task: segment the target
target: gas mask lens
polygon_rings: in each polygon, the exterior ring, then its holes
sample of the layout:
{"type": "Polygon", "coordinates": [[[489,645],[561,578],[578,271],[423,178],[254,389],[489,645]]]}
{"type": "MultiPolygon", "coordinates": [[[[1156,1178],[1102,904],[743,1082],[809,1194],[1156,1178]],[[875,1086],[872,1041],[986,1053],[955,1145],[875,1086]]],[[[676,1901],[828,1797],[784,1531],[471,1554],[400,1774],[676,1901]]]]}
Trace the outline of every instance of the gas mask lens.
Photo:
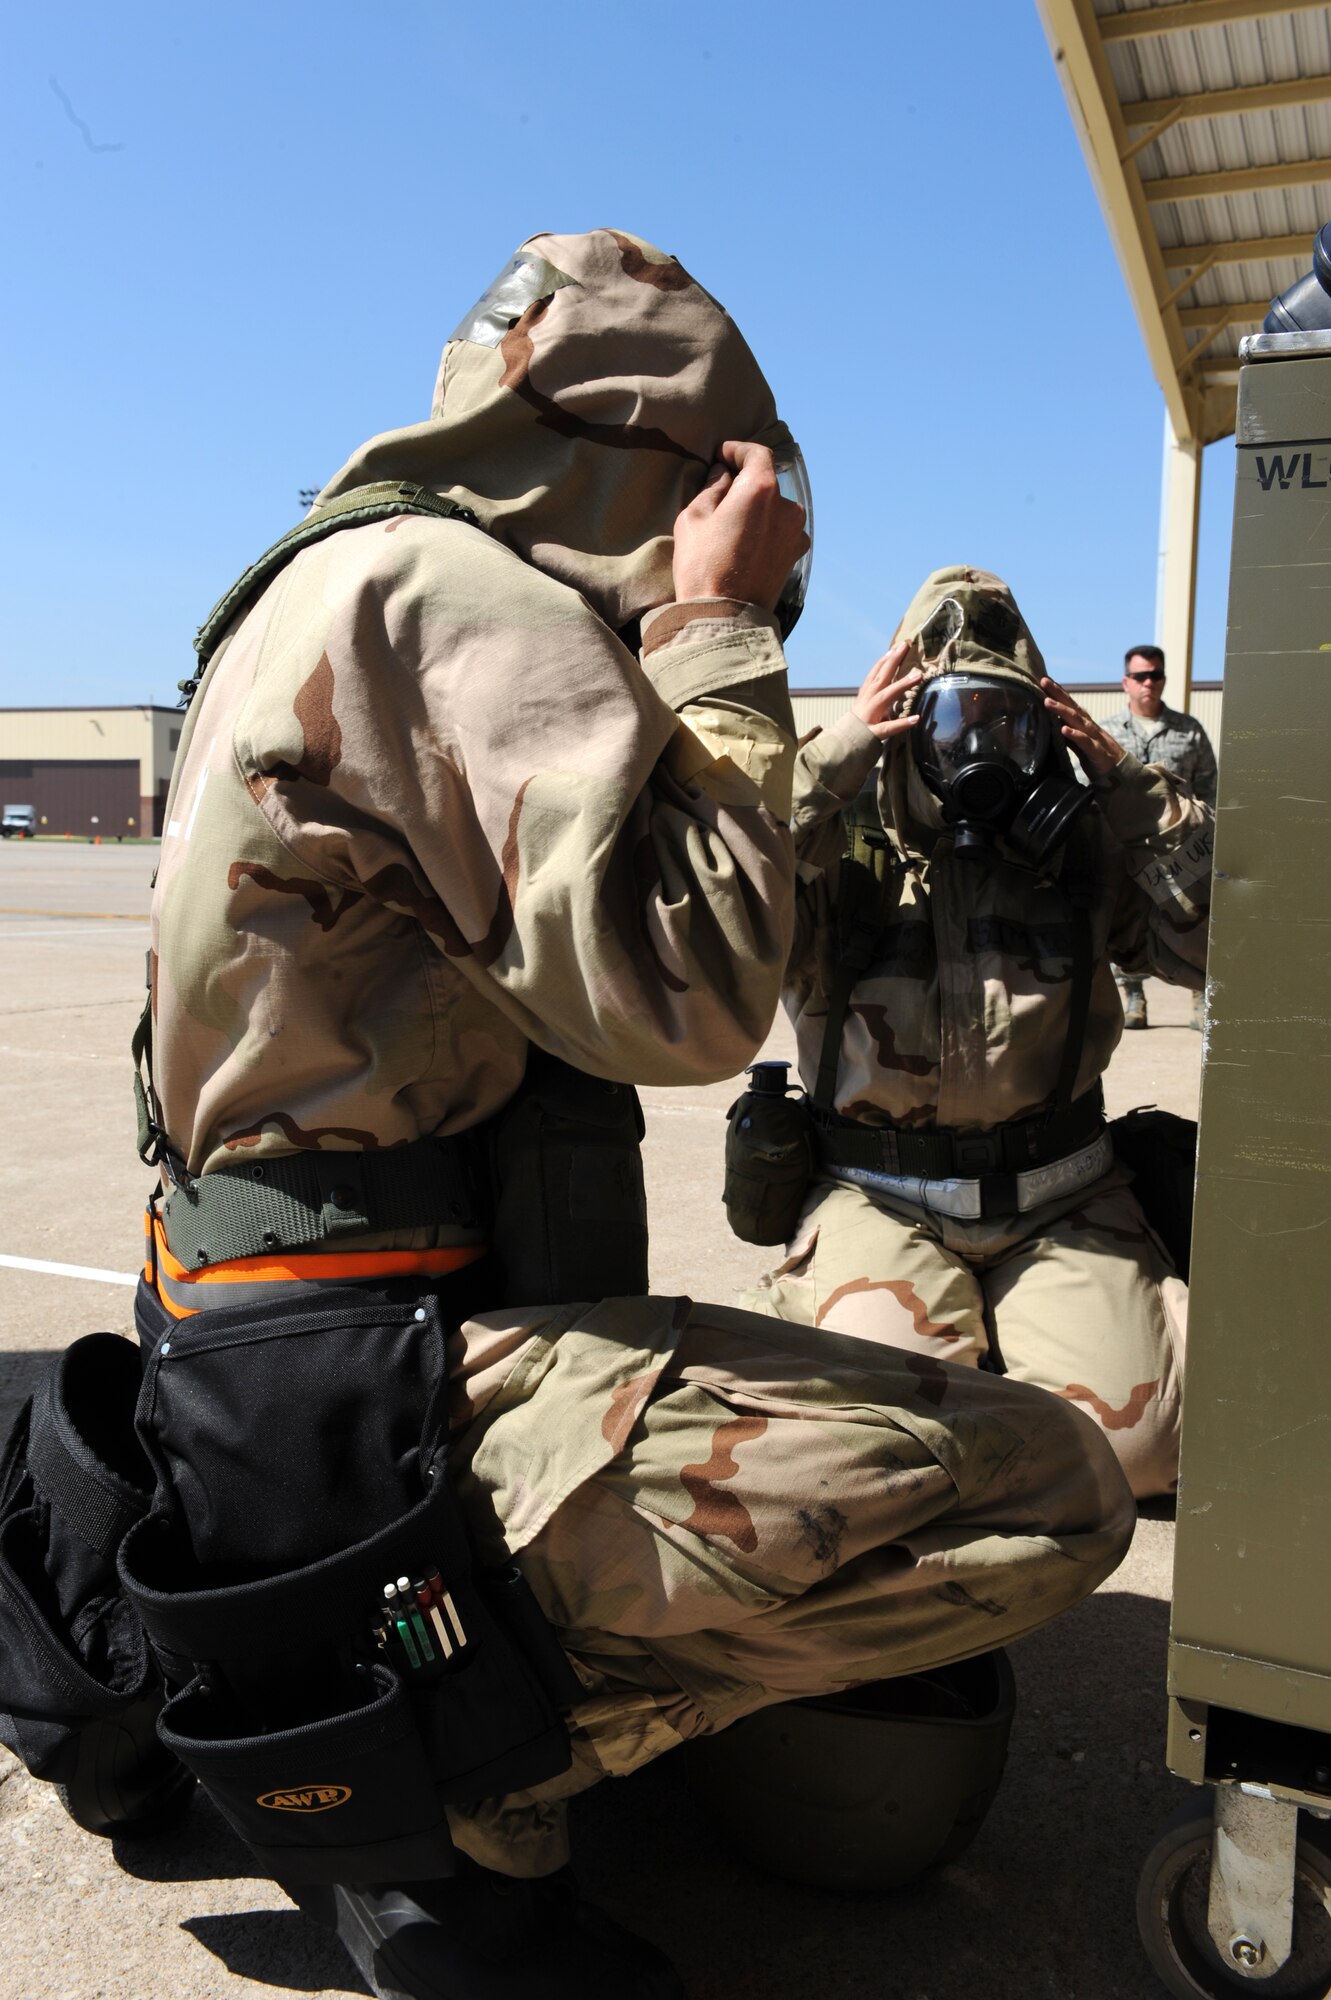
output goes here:
{"type": "Polygon", "coordinates": [[[1031,866],[1041,866],[1093,801],[1090,789],[1077,784],[1051,754],[1054,738],[1040,691],[1006,679],[971,673],[942,673],[926,682],[919,704],[920,723],[911,736],[912,752],[925,782],[941,802],[957,855],[980,859],[994,855],[1000,835],[1014,856],[1031,866]]]}
{"type": "Polygon", "coordinates": [[[783,640],[789,636],[803,609],[807,594],[812,562],[814,528],[811,491],[805,462],[798,446],[792,442],[789,446],[775,446],[773,454],[779,489],[784,498],[795,502],[803,509],[809,546],[797,560],[784,584],[775,611],[783,640]]]}
{"type": "Polygon", "coordinates": [[[920,722],[913,737],[917,758],[923,768],[932,767],[947,781],[976,763],[1001,761],[1026,779],[1034,776],[1044,761],[1049,745],[1049,721],[1042,702],[1034,689],[1029,696],[1013,684],[962,674],[941,675],[926,686],[920,705],[920,722]]]}
{"type": "Polygon", "coordinates": [[[574,281],[542,257],[529,251],[519,251],[504,267],[449,337],[450,341],[464,341],[496,348],[515,321],[536,302],[574,281]]]}

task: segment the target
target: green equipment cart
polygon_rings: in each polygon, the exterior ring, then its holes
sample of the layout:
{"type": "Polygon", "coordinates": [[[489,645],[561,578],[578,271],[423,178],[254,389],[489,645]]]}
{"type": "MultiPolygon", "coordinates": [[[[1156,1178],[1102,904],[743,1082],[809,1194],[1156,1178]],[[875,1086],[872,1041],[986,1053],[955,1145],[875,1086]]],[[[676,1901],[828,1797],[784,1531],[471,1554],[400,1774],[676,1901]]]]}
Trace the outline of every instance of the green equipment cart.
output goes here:
{"type": "Polygon", "coordinates": [[[1142,1873],[1137,1915],[1147,1953],[1169,1992],[1179,1996],[1227,1996],[1246,1989],[1279,2000],[1323,2000],[1331,1991],[1331,332],[1258,335],[1242,343],[1237,432],[1238,457],[1190,1303],[1190,1333],[1169,1657],[1168,1766],[1206,1790],[1164,1830],[1142,1873]]]}

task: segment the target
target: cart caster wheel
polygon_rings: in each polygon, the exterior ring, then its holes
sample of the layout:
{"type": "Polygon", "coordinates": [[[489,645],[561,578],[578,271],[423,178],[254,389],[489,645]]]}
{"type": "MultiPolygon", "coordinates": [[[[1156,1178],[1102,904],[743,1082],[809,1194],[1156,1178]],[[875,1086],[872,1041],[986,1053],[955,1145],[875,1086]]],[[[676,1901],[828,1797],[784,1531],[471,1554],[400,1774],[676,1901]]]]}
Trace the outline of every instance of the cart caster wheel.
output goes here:
{"type": "Polygon", "coordinates": [[[1296,1855],[1293,1951],[1287,1963],[1267,1978],[1247,1976],[1226,1964],[1207,1931],[1207,1910],[1214,1825],[1209,1791],[1204,1802],[1187,1802],[1167,1823],[1144,1865],[1139,1884],[1136,1908],[1138,1928],[1149,1962],[1167,1990],[1179,2000],[1231,2000],[1237,1993],[1266,1996],[1266,2000],[1328,2000],[1331,1995],[1331,1825],[1301,1815],[1296,1855]]]}

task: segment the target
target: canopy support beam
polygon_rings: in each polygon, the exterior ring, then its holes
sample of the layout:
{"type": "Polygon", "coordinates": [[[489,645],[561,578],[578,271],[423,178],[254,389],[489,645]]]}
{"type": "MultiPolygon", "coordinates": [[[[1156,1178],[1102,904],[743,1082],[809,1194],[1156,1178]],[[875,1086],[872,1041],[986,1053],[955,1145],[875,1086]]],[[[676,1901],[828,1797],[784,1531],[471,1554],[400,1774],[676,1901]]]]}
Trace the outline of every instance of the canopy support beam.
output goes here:
{"type": "Polygon", "coordinates": [[[1165,412],[1156,611],[1156,641],[1166,653],[1167,693],[1172,705],[1188,713],[1191,704],[1202,463],[1202,444],[1192,438],[1180,443],[1165,412]]]}

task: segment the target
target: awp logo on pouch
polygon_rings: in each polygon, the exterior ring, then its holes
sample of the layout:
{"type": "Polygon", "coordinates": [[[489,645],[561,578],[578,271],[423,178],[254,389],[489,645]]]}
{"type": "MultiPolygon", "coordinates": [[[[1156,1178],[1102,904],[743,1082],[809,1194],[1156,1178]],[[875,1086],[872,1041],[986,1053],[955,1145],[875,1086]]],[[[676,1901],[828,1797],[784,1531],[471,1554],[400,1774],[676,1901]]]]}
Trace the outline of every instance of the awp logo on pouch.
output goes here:
{"type": "Polygon", "coordinates": [[[306,1813],[325,1811],[341,1805],[352,1797],[351,1788],[343,1785],[311,1785],[270,1791],[257,1797],[256,1804],[271,1810],[306,1813]]]}

